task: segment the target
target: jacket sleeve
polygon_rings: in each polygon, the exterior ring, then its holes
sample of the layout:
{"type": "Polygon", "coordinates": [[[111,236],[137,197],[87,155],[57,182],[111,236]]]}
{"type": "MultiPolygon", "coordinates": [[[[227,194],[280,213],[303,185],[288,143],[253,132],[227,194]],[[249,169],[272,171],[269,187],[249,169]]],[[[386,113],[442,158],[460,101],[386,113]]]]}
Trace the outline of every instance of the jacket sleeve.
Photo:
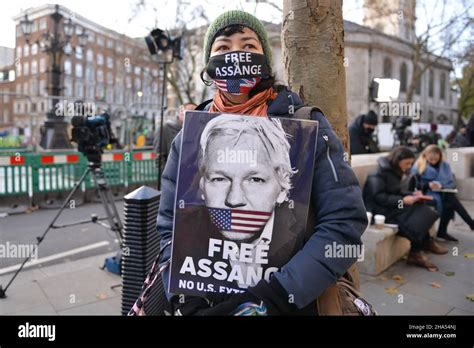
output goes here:
{"type": "Polygon", "coordinates": [[[371,196],[374,203],[379,206],[395,209],[397,209],[399,205],[399,201],[403,199],[403,195],[391,194],[387,193],[386,187],[386,183],[384,179],[380,173],[375,173],[368,176],[366,182],[367,190],[367,194],[371,196]]]}
{"type": "MultiPolygon", "coordinates": [[[[160,203],[157,220],[157,229],[160,240],[160,249],[166,248],[163,252],[160,264],[161,265],[171,258],[171,245],[167,245],[168,242],[172,240],[172,236],[174,216],[175,197],[176,187],[176,181],[178,170],[179,160],[179,156],[181,148],[181,130],[171,144],[171,148],[161,180],[161,194],[160,203]]],[[[170,299],[171,295],[167,292],[169,281],[169,267],[162,273],[163,284],[167,298],[170,299]]]]}
{"type": "Polygon", "coordinates": [[[314,209],[308,213],[314,214],[316,223],[313,234],[306,243],[275,276],[287,293],[292,296],[297,307],[302,308],[312,302],[327,288],[346,272],[349,267],[356,261],[356,257],[336,258],[325,257],[327,249],[335,245],[348,246],[361,246],[361,236],[367,226],[367,217],[359,184],[355,175],[349,165],[344,159],[344,151],[341,143],[333,131],[329,123],[321,112],[314,111],[311,118],[319,121],[319,129],[311,195],[314,209]]]}

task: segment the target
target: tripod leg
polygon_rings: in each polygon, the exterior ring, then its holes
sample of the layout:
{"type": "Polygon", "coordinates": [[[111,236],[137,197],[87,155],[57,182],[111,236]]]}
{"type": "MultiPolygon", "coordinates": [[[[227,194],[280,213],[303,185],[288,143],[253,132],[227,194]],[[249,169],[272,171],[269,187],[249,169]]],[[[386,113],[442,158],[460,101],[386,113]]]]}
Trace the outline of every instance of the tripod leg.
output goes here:
{"type": "MultiPolygon", "coordinates": [[[[67,197],[63,203],[60,209],[56,215],[46,229],[43,234],[39,237],[37,237],[37,242],[36,246],[38,247],[54,224],[61,214],[68,203],[80,187],[80,186],[90,171],[89,166],[85,171],[80,179],[76,184],[67,197]]],[[[20,267],[15,273],[8,283],[4,290],[0,285],[0,298],[5,297],[6,291],[14,280],[24,267],[27,262],[31,259],[31,255],[25,258],[20,267]]]]}
{"type": "Polygon", "coordinates": [[[100,198],[103,204],[109,223],[110,228],[116,232],[119,240],[120,246],[122,246],[122,227],[121,220],[115,205],[111,191],[106,182],[105,176],[101,169],[97,168],[93,173],[94,178],[97,184],[98,189],[100,198]]]}

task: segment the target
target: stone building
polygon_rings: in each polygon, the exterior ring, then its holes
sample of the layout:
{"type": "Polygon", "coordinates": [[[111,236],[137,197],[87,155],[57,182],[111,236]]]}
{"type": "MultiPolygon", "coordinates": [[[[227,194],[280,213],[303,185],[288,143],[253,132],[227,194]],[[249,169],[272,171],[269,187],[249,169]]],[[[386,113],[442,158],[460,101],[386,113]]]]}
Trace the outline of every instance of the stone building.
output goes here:
{"type": "MultiPolygon", "coordinates": [[[[96,105],[98,111],[108,109],[116,120],[125,119],[127,115],[140,115],[151,121],[158,115],[159,103],[158,93],[161,78],[159,67],[152,59],[147,49],[143,38],[131,38],[104,27],[78,14],[74,14],[67,8],[59,5],[59,13],[63,16],[59,31],[64,38],[64,24],[71,18],[72,31],[70,38],[70,42],[64,49],[65,53],[61,60],[61,84],[63,88],[59,99],[71,102],[81,100],[96,105]],[[78,36],[84,33],[88,36],[84,47],[79,44],[78,36]]],[[[54,23],[51,17],[55,10],[55,5],[48,4],[26,10],[14,17],[16,25],[16,41],[15,54],[16,78],[14,83],[16,96],[13,97],[13,115],[16,127],[20,129],[32,129],[37,141],[39,127],[44,123],[46,112],[52,109],[51,87],[52,73],[51,75],[52,55],[42,49],[45,36],[54,31],[54,23]],[[32,33],[26,38],[20,24],[26,15],[32,23],[32,33]]],[[[116,122],[117,127],[122,127],[117,132],[126,131],[120,122],[116,122]]]]}

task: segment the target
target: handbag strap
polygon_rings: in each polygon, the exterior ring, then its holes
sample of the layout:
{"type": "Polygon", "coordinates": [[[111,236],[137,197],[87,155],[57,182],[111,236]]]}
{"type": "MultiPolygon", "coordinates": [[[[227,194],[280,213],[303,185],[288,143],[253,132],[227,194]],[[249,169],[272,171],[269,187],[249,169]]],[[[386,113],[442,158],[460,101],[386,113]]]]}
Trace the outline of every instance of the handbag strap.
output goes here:
{"type": "Polygon", "coordinates": [[[144,306],[149,296],[151,290],[155,284],[158,278],[166,269],[170,265],[171,259],[167,260],[163,265],[159,266],[159,261],[164,250],[171,244],[170,240],[160,251],[156,257],[149,272],[142,285],[140,294],[132,307],[128,313],[128,316],[139,316],[144,315],[144,306]]]}

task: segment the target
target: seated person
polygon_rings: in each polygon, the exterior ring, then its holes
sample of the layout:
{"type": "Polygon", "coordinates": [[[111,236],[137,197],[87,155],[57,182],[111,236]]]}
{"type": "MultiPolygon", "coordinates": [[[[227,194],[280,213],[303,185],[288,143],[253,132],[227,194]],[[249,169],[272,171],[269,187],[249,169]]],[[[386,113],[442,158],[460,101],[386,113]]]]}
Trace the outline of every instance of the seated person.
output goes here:
{"type": "Polygon", "coordinates": [[[399,234],[409,239],[411,243],[411,247],[407,262],[409,264],[425,268],[429,271],[438,271],[437,267],[427,259],[421,250],[427,250],[436,254],[444,254],[449,251],[435,242],[429,235],[429,229],[439,217],[434,210],[422,202],[430,198],[418,192],[404,191],[401,183],[408,173],[415,160],[415,154],[406,147],[400,146],[391,151],[389,155],[378,159],[378,168],[368,176],[364,189],[364,199],[367,210],[375,214],[385,215],[387,223],[398,224],[399,234]]]}
{"type": "Polygon", "coordinates": [[[449,164],[443,160],[443,154],[440,148],[435,145],[428,145],[420,155],[412,169],[412,174],[415,175],[417,188],[421,190],[425,193],[433,197],[436,208],[441,217],[439,226],[437,236],[448,241],[458,241],[456,238],[447,233],[447,227],[450,220],[454,218],[454,212],[457,212],[465,222],[469,225],[470,229],[474,231],[474,221],[458,199],[455,193],[449,192],[435,192],[432,190],[455,188],[455,181],[449,164]]]}

